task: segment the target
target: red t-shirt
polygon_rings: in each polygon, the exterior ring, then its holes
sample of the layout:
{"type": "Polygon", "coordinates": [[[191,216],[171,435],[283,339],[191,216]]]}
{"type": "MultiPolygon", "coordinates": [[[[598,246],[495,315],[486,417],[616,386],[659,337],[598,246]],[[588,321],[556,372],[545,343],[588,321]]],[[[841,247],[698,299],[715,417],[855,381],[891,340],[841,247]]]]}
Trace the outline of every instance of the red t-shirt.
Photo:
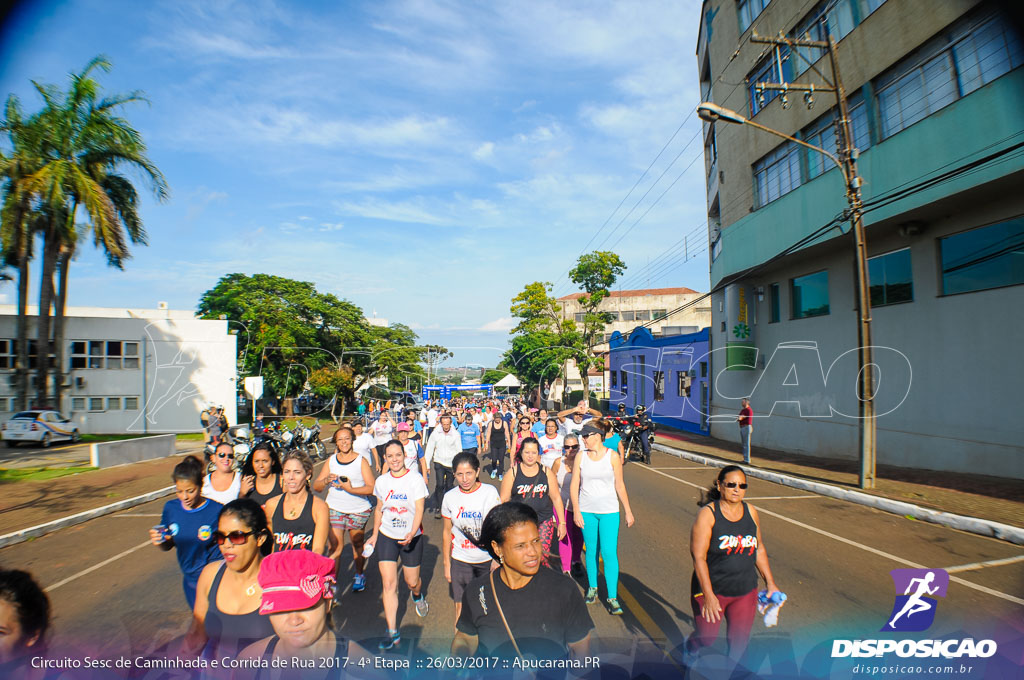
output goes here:
{"type": "Polygon", "coordinates": [[[739,419],[738,423],[740,427],[748,426],[751,424],[752,414],[752,410],[749,406],[741,409],[739,415],[739,419]]]}

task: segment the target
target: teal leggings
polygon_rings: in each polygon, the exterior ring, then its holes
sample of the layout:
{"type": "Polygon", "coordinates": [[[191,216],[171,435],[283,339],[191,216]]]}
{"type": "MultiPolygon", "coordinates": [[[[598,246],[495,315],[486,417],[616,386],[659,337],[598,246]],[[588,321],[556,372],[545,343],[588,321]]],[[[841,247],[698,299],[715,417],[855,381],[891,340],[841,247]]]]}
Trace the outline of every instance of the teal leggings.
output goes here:
{"type": "Polygon", "coordinates": [[[597,588],[598,556],[599,551],[604,563],[604,573],[608,598],[617,598],[617,587],[619,575],[619,566],[617,556],[617,548],[620,516],[619,512],[598,514],[582,512],[584,522],[583,533],[586,552],[586,565],[589,587],[597,588]]]}

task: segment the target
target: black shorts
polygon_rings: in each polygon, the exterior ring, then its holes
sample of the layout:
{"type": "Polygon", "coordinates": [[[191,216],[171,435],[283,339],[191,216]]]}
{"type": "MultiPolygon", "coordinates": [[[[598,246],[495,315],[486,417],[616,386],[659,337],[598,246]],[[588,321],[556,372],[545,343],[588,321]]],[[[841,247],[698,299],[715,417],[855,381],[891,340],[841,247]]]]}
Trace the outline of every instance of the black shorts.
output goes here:
{"type": "Polygon", "coordinates": [[[467,563],[453,558],[451,562],[451,592],[454,602],[461,603],[466,586],[475,578],[488,574],[490,570],[491,564],[490,560],[480,563],[467,563]]]}
{"type": "Polygon", "coordinates": [[[397,540],[380,532],[375,549],[379,562],[387,561],[398,562],[401,555],[402,566],[411,568],[420,566],[422,561],[425,540],[423,534],[416,536],[406,545],[400,545],[397,540]]]}

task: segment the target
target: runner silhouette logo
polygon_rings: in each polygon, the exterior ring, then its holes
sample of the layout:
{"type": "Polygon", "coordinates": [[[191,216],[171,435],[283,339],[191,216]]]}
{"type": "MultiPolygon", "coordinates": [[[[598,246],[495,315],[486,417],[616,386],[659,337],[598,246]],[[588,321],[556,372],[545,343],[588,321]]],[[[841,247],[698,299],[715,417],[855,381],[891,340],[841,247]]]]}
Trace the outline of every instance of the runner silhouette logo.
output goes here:
{"type": "Polygon", "coordinates": [[[943,569],[895,569],[890,572],[893,579],[896,593],[894,605],[887,623],[881,630],[886,631],[917,632],[926,630],[932,625],[937,608],[937,597],[945,597],[949,582],[949,574],[943,569]]]}

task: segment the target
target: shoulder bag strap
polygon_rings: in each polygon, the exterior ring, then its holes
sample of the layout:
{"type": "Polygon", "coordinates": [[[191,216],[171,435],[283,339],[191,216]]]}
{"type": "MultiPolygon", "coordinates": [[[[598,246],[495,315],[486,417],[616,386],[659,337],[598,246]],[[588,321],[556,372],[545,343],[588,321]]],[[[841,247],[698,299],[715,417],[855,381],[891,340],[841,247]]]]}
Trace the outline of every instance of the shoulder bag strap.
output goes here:
{"type": "Polygon", "coordinates": [[[525,660],[512,633],[502,609],[495,587],[493,574],[495,570],[491,570],[489,574],[490,584],[492,588],[493,597],[506,631],[519,659],[521,660],[525,660]]]}

